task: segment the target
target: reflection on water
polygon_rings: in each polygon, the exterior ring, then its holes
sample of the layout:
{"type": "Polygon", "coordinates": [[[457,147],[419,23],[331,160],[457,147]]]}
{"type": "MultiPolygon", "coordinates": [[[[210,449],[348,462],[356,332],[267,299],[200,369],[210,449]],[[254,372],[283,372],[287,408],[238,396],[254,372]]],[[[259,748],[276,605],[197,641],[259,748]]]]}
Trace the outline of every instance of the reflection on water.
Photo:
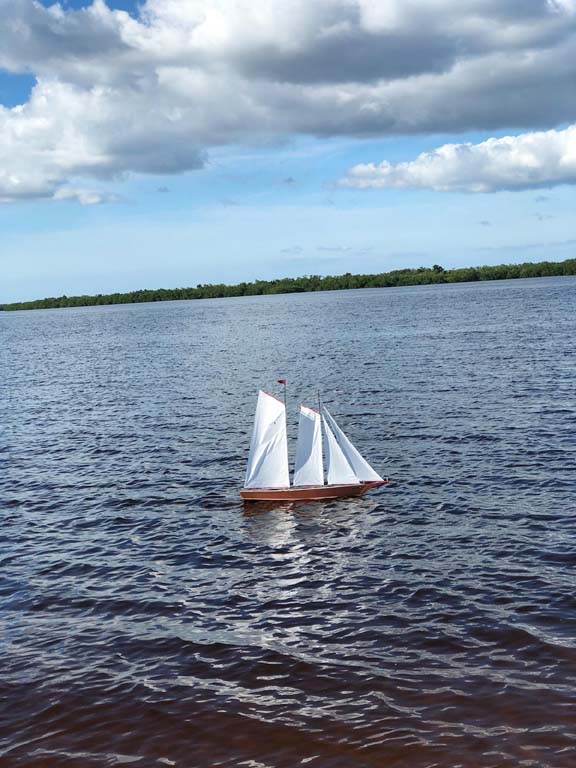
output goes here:
{"type": "Polygon", "coordinates": [[[243,502],[244,512],[245,517],[257,516],[274,511],[293,512],[301,514],[324,515],[328,512],[332,518],[338,515],[341,511],[352,512],[356,511],[365,513],[377,505],[366,496],[353,497],[342,498],[325,501],[298,500],[289,502],[281,501],[243,502]]]}
{"type": "Polygon", "coordinates": [[[0,724],[0,763],[27,768],[79,768],[131,764],[143,766],[290,768],[299,765],[344,768],[572,768],[576,763],[576,680],[574,462],[576,415],[572,399],[576,306],[574,278],[71,310],[0,315],[0,342],[6,364],[0,382],[0,405],[7,406],[0,443],[1,474],[0,595],[4,619],[0,696],[8,704],[0,724]],[[334,415],[378,470],[395,478],[395,484],[360,497],[322,502],[243,504],[238,494],[244,472],[257,388],[283,375],[289,380],[290,440],[293,448],[298,403],[314,401],[318,385],[334,415]]]}

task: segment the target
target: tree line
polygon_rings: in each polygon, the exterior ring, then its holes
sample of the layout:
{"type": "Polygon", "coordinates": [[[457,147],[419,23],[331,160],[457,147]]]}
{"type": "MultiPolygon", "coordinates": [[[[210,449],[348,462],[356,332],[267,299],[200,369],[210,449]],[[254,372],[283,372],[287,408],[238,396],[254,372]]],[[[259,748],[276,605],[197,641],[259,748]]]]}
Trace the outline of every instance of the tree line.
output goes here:
{"type": "Polygon", "coordinates": [[[51,297],[32,301],[11,303],[0,305],[0,310],[8,311],[102,305],[247,296],[365,288],[378,288],[434,284],[569,275],[576,275],[576,259],[569,259],[561,262],[542,262],[459,268],[447,270],[440,266],[412,268],[374,274],[355,274],[347,273],[337,276],[323,276],[313,275],[294,278],[287,277],[269,281],[259,280],[232,285],[218,284],[199,284],[195,287],[164,289],[147,289],[121,293],[51,297]]]}

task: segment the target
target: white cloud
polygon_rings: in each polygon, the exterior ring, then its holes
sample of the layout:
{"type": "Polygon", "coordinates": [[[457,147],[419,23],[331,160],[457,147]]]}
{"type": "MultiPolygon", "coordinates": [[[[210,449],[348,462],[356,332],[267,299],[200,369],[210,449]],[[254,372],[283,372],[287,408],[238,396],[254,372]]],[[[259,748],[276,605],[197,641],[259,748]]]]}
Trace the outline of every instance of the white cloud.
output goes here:
{"type": "Polygon", "coordinates": [[[546,128],[576,121],[573,85],[576,74],[576,0],[292,0],[288,6],[284,0],[146,0],[137,18],[108,8],[103,0],[77,12],[57,5],[47,8],[32,0],[0,0],[0,69],[34,74],[38,81],[28,102],[12,109],[0,107],[0,200],[53,196],[73,178],[110,178],[127,173],[175,173],[203,166],[208,149],[220,145],[280,140],[296,134],[366,136],[509,127],[546,128]]]}
{"type": "Polygon", "coordinates": [[[341,184],[361,189],[372,188],[429,188],[441,191],[490,192],[501,190],[514,190],[544,187],[562,184],[576,184],[576,125],[563,130],[529,133],[497,139],[493,138],[478,144],[447,144],[431,152],[423,153],[413,161],[394,164],[385,161],[379,164],[360,164],[351,169],[341,184]]]}
{"type": "Polygon", "coordinates": [[[76,201],[83,205],[97,205],[105,203],[118,202],[121,200],[118,196],[92,189],[68,186],[61,186],[54,192],[53,199],[65,201],[76,201]]]}

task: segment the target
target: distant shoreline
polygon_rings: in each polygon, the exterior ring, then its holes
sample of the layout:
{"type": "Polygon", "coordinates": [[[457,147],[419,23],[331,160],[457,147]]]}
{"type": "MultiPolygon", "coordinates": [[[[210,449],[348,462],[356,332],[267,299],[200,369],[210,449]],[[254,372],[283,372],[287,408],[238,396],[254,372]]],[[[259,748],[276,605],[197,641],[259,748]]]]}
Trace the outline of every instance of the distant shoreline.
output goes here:
{"type": "Polygon", "coordinates": [[[449,283],[576,275],[576,258],[557,262],[543,261],[543,262],[460,268],[446,270],[438,264],[428,268],[402,269],[385,273],[367,274],[347,274],[323,277],[313,275],[295,278],[284,278],[266,281],[243,282],[235,285],[215,284],[198,285],[194,288],[154,289],[139,290],[125,293],[51,297],[31,301],[0,304],[0,310],[9,311],[105,305],[182,300],[296,293],[366,288],[378,288],[449,283]]]}

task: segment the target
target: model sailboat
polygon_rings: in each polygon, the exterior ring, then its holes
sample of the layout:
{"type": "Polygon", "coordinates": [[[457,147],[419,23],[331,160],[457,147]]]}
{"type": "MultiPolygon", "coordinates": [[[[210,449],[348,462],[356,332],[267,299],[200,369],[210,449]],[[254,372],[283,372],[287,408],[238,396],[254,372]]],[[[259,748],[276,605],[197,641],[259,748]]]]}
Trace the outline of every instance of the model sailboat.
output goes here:
{"type": "Polygon", "coordinates": [[[244,488],[239,492],[243,499],[252,501],[315,500],[364,494],[368,490],[388,483],[365,460],[338,426],[324,406],[321,412],[301,405],[293,484],[290,486],[286,422],[286,405],[280,400],[261,389],[259,393],[244,488]],[[326,440],[327,484],[324,480],[323,451],[323,430],[326,440]]]}

